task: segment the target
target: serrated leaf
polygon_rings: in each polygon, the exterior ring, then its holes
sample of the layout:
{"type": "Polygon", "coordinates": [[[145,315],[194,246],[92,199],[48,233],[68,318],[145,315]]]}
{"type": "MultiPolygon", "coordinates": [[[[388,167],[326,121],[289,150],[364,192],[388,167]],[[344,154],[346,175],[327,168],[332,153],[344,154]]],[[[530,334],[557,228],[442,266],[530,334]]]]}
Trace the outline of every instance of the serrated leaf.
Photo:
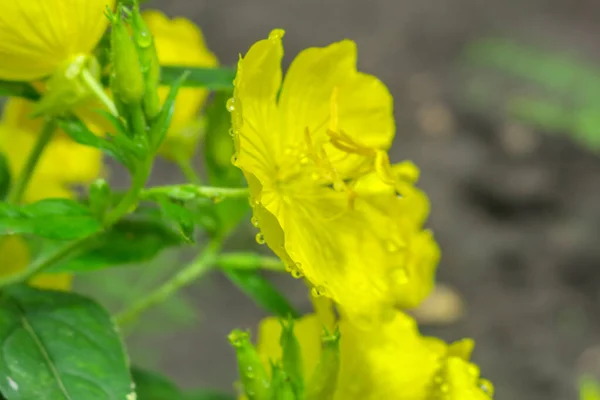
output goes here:
{"type": "Polygon", "coordinates": [[[274,315],[286,318],[290,316],[294,318],[298,318],[300,314],[293,308],[284,295],[279,292],[270,282],[257,271],[245,270],[223,270],[228,279],[247,295],[257,304],[274,315]]]}
{"type": "Polygon", "coordinates": [[[10,81],[0,80],[0,96],[16,97],[20,97],[32,101],[36,101],[40,99],[40,95],[33,87],[29,82],[14,81],[10,81]]]}
{"type": "Polygon", "coordinates": [[[8,400],[50,399],[55,400],[93,400],[134,399],[133,384],[129,373],[127,357],[116,329],[108,314],[93,301],[72,293],[38,290],[23,285],[4,290],[0,299],[0,346],[2,353],[0,360],[0,390],[8,400]]]}
{"type": "MultiPolygon", "coordinates": [[[[226,108],[227,101],[231,96],[231,92],[222,92],[215,95],[212,102],[207,108],[206,112],[207,124],[207,131],[204,149],[204,157],[209,183],[214,186],[229,187],[237,187],[246,186],[246,182],[240,169],[231,164],[231,159],[234,154],[234,143],[229,133],[231,126],[231,117],[226,108]]],[[[238,225],[242,218],[250,213],[250,207],[247,199],[232,199],[228,201],[215,205],[216,212],[219,222],[220,233],[225,235],[238,225]]]]}
{"type": "Polygon", "coordinates": [[[208,68],[181,66],[161,66],[161,83],[165,85],[172,85],[179,77],[183,73],[188,71],[189,75],[184,83],[183,87],[203,87],[214,91],[229,90],[233,90],[233,81],[235,77],[235,69],[227,67],[212,68],[208,68]]]}
{"type": "Polygon", "coordinates": [[[21,206],[11,205],[7,203],[0,203],[0,235],[25,234],[31,234],[47,238],[62,240],[71,240],[84,237],[99,231],[102,227],[101,223],[91,214],[90,210],[73,200],[61,199],[46,199],[30,204],[21,206]]]}
{"type": "Polygon", "coordinates": [[[165,249],[182,244],[184,240],[163,221],[157,218],[138,214],[125,218],[114,225],[110,230],[99,237],[95,245],[89,247],[87,251],[76,257],[54,265],[49,271],[54,272],[69,272],[74,273],[91,271],[133,263],[145,262],[152,259],[165,249]]]}

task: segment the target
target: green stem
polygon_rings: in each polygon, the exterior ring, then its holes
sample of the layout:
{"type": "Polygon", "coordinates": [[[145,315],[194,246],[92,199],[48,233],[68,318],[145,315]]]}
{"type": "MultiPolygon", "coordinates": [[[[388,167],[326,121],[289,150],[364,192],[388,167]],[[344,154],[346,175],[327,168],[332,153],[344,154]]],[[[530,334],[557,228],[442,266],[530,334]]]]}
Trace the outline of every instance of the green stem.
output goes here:
{"type": "MultiPolygon", "coordinates": [[[[16,274],[11,275],[3,279],[0,279],[0,287],[23,282],[44,271],[56,264],[76,254],[94,241],[101,232],[97,232],[83,238],[68,243],[57,251],[26,269],[16,274]]],[[[136,204],[140,193],[149,175],[152,164],[150,159],[146,164],[141,165],[134,176],[131,188],[106,218],[104,224],[105,229],[110,227],[122,217],[129,212],[132,207],[136,204]]]]}
{"type": "Polygon", "coordinates": [[[202,186],[202,180],[201,178],[194,168],[190,159],[182,157],[178,157],[175,161],[178,166],[187,180],[191,183],[198,186],[202,186]]]}
{"type": "Polygon", "coordinates": [[[228,253],[222,254],[217,257],[216,263],[220,268],[238,270],[253,270],[260,269],[280,272],[285,271],[285,267],[283,263],[280,259],[275,257],[265,256],[250,252],[235,252],[233,253],[228,253]]]}
{"type": "Polygon", "coordinates": [[[45,122],[40,132],[34,147],[27,158],[26,163],[17,180],[11,188],[7,197],[7,203],[17,204],[20,203],[39,160],[44,150],[52,138],[58,125],[54,119],[50,119],[45,122]]]}
{"type": "Polygon", "coordinates": [[[221,246],[220,241],[211,241],[198,257],[170,279],[154,290],[149,293],[115,316],[115,321],[121,326],[135,319],[147,309],[155,305],[164,301],[183,287],[196,280],[209,271],[214,263],[221,246]]]}
{"type": "Polygon", "coordinates": [[[228,198],[243,198],[248,197],[249,193],[247,188],[227,188],[206,186],[202,186],[191,184],[186,184],[182,185],[173,185],[150,188],[142,191],[141,196],[143,198],[150,198],[156,195],[164,195],[175,198],[188,199],[193,196],[208,198],[215,200],[220,200],[228,198]]]}
{"type": "Polygon", "coordinates": [[[131,186],[129,190],[113,210],[112,210],[106,215],[104,223],[105,226],[111,226],[118,221],[121,217],[129,212],[131,208],[136,205],[143,192],[144,186],[150,174],[152,164],[152,160],[150,160],[143,165],[140,165],[133,177],[131,186]]]}
{"type": "Polygon", "coordinates": [[[106,93],[103,87],[86,68],[82,72],[81,76],[85,84],[95,96],[109,111],[113,116],[118,116],[118,112],[116,107],[114,103],[110,97],[106,93]]]}

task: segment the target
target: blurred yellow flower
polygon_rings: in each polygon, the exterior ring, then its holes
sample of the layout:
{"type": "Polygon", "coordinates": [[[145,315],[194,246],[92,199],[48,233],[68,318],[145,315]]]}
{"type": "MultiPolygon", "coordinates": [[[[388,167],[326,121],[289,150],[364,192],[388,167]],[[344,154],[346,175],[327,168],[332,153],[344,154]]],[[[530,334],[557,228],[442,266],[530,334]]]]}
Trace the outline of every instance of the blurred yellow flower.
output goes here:
{"type": "MultiPolygon", "coordinates": [[[[39,160],[24,196],[24,202],[31,202],[50,197],[72,197],[74,193],[70,185],[89,183],[102,173],[102,153],[97,149],[75,143],[63,132],[58,131],[47,146],[39,160]]],[[[22,99],[12,98],[5,105],[3,117],[0,123],[0,150],[7,159],[11,174],[14,178],[20,173],[25,164],[29,154],[36,142],[43,120],[39,119],[32,120],[27,118],[34,104],[22,99]]]]}
{"type": "Polygon", "coordinates": [[[253,223],[261,229],[256,241],[267,244],[282,259],[295,277],[305,276],[315,287],[315,294],[323,294],[337,302],[352,319],[368,323],[393,315],[392,306],[411,307],[418,305],[432,288],[435,269],[439,258],[439,250],[430,232],[421,230],[429,211],[428,199],[414,184],[418,178],[418,169],[410,162],[390,167],[386,152],[394,137],[393,100],[387,88],[376,77],[356,71],[356,47],[353,41],[345,40],[323,48],[307,48],[294,59],[282,83],[281,59],[283,54],[281,30],[274,30],[267,39],[255,43],[238,65],[234,94],[227,107],[231,110],[236,154],[235,165],[242,169],[249,183],[254,216],[253,223]]]}
{"type": "MultiPolygon", "coordinates": [[[[97,177],[102,173],[102,153],[96,149],[75,143],[63,132],[57,132],[44,151],[31,178],[23,199],[26,202],[32,202],[46,198],[57,197],[69,198],[74,195],[71,185],[88,183],[97,177]]],[[[0,151],[6,158],[12,177],[18,176],[24,166],[30,151],[36,143],[37,135],[43,122],[41,119],[32,120],[28,118],[33,104],[22,99],[12,98],[5,105],[2,121],[0,121],[0,151]]],[[[6,276],[26,267],[29,262],[29,253],[25,243],[20,237],[9,237],[0,239],[0,276],[6,276]]],[[[65,274],[35,276],[30,283],[36,286],[59,289],[69,289],[72,276],[65,274]]]]}
{"type": "Polygon", "coordinates": [[[0,60],[0,79],[30,81],[50,75],[78,56],[90,54],[105,30],[109,20],[103,15],[106,7],[113,8],[116,0],[6,0],[2,4],[2,11],[0,15],[0,60]]]}
{"type": "MultiPolygon", "coordinates": [[[[333,400],[379,400],[383,399],[406,400],[490,400],[493,394],[493,386],[486,379],[480,379],[478,367],[469,361],[473,346],[473,340],[465,339],[450,345],[436,338],[421,336],[414,320],[403,312],[397,312],[394,319],[376,329],[365,331],[344,320],[340,321],[340,368],[337,387],[333,400]]],[[[310,376],[320,357],[320,339],[323,325],[320,318],[313,314],[305,316],[295,323],[294,331],[302,350],[304,377],[310,376]]],[[[257,350],[268,368],[270,360],[280,360],[282,353],[279,344],[281,325],[276,318],[267,318],[260,324],[257,350]]]]}
{"type": "MultiPolygon", "coordinates": [[[[218,61],[216,57],[207,47],[201,30],[190,20],[183,18],[170,19],[160,12],[155,10],[143,11],[143,17],[154,37],[158,57],[161,65],[174,66],[207,67],[214,67],[218,65],[218,61]]],[[[166,157],[171,159],[182,156],[186,158],[192,157],[202,129],[198,121],[198,115],[208,96],[208,89],[182,88],[179,92],[171,125],[161,152],[166,157]]],[[[162,102],[167,97],[169,87],[163,87],[158,90],[162,102]]]]}

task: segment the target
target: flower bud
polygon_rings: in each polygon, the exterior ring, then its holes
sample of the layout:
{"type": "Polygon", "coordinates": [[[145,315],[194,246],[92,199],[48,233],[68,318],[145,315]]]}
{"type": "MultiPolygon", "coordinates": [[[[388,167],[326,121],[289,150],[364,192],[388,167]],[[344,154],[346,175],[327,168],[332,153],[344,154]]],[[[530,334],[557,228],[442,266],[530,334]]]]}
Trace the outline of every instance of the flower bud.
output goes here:
{"type": "Polygon", "coordinates": [[[119,5],[115,14],[108,14],[112,24],[111,33],[111,56],[113,68],[111,83],[111,88],[117,99],[126,105],[140,102],[144,94],[144,80],[136,47],[133,42],[123,21],[122,16],[123,7],[119,5]]]}
{"type": "Polygon", "coordinates": [[[269,379],[255,348],[250,342],[249,333],[238,330],[234,330],[229,334],[228,338],[236,352],[239,373],[241,382],[243,386],[245,395],[251,400],[266,400],[269,389],[269,379]]]}
{"type": "Polygon", "coordinates": [[[307,384],[304,400],[332,400],[337,387],[339,368],[340,364],[339,345],[340,335],[338,330],[330,335],[326,330],[322,337],[322,352],[318,363],[307,384]]]}
{"type": "Polygon", "coordinates": [[[160,81],[160,66],[153,36],[143,19],[140,13],[138,5],[136,1],[131,17],[131,23],[133,30],[133,38],[138,52],[141,68],[144,78],[144,86],[145,90],[144,94],[143,103],[144,109],[148,118],[153,119],[160,113],[160,101],[158,93],[158,88],[160,81]]]}
{"type": "Polygon", "coordinates": [[[280,320],[280,322],[282,327],[280,339],[280,343],[282,350],[282,361],[283,369],[288,378],[297,397],[301,397],[303,386],[302,359],[300,345],[294,333],[294,321],[291,317],[287,320],[280,320]]]}

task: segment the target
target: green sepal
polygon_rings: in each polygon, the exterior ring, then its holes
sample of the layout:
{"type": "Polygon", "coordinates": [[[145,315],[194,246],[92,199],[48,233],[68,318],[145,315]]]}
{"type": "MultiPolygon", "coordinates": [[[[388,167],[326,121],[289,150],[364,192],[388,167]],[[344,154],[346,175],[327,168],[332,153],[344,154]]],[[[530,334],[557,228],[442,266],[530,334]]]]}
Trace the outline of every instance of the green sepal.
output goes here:
{"type": "Polygon", "coordinates": [[[294,393],[300,399],[304,390],[303,363],[300,345],[294,333],[294,320],[291,316],[286,319],[280,319],[280,323],[282,328],[280,338],[280,344],[282,351],[282,363],[283,369],[289,380],[294,393]]]}
{"type": "Polygon", "coordinates": [[[228,339],[236,352],[238,365],[239,377],[245,394],[249,400],[266,400],[269,392],[269,378],[260,358],[255,348],[250,341],[250,333],[235,329],[229,334],[228,339]]]}
{"type": "Polygon", "coordinates": [[[303,400],[333,400],[337,387],[340,363],[339,344],[340,338],[340,334],[338,329],[331,335],[325,328],[321,339],[322,343],[322,351],[318,362],[306,385],[306,390],[303,400]]]}

